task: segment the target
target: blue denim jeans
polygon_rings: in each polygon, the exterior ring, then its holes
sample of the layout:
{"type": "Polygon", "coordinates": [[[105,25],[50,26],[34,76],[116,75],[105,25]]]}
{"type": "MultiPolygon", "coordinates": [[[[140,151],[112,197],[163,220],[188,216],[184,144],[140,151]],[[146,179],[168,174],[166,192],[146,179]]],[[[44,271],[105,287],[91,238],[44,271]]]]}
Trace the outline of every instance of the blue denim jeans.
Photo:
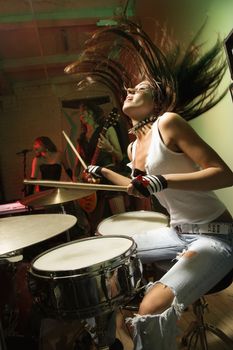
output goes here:
{"type": "Polygon", "coordinates": [[[160,282],[171,288],[174,294],[174,299],[171,307],[166,310],[161,314],[149,315],[138,315],[127,320],[132,324],[134,332],[134,350],[176,350],[176,336],[178,335],[177,324],[177,320],[184,309],[213,287],[225,275],[233,268],[233,234],[225,235],[214,235],[178,234],[174,228],[164,228],[140,233],[133,236],[138,248],[138,255],[143,263],[167,259],[176,259],[177,261],[173,266],[160,280],[147,286],[147,292],[155,284],[160,282]],[[182,254],[187,251],[191,251],[196,253],[189,257],[182,254]]]}

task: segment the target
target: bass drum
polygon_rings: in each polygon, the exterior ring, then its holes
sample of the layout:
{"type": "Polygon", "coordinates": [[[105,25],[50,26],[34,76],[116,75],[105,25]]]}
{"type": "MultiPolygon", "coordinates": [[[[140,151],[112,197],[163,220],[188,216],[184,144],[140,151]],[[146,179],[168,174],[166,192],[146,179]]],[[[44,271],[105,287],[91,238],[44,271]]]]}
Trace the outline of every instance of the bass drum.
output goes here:
{"type": "Polygon", "coordinates": [[[33,260],[29,272],[29,285],[33,298],[44,310],[48,316],[57,317],[64,319],[81,319],[96,316],[106,312],[112,311],[119,305],[126,303],[137,293],[141,283],[142,273],[142,265],[140,261],[136,256],[136,245],[132,238],[120,236],[103,237],[99,236],[66,243],[43,253],[33,260]]]}

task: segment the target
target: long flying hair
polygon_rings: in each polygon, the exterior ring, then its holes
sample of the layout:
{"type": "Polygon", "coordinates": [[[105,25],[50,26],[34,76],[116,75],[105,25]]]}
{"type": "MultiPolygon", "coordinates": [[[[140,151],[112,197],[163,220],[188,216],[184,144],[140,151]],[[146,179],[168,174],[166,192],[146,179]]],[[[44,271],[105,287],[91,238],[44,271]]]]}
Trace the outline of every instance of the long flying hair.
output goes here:
{"type": "Polygon", "coordinates": [[[124,86],[131,87],[143,80],[148,80],[154,89],[155,115],[160,115],[167,111],[173,111],[180,114],[184,119],[189,120],[207,111],[219,102],[226,93],[226,89],[219,97],[216,90],[224,75],[227,66],[222,54],[222,45],[219,38],[210,50],[200,54],[201,45],[197,43],[204,26],[198,32],[184,52],[180,44],[174,43],[167,36],[165,42],[170,44],[165,47],[156,45],[138,24],[124,20],[116,26],[104,28],[96,31],[86,43],[79,60],[66,67],[65,72],[69,74],[77,74],[79,81],[79,87],[98,82],[105,85],[113,92],[120,106],[125,98],[125,91],[124,86]]]}

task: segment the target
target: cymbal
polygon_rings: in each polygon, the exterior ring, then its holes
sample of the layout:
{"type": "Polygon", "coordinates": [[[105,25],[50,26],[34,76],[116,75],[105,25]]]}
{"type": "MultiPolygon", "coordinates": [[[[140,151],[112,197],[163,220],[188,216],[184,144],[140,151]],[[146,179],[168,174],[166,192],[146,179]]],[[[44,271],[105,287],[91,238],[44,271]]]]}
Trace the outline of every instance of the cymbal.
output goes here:
{"type": "Polygon", "coordinates": [[[26,197],[20,200],[20,203],[26,206],[30,206],[34,207],[45,206],[61,204],[67,202],[82,198],[90,195],[95,192],[92,190],[69,189],[59,188],[55,188],[53,189],[39,192],[35,194],[26,197]]]}
{"type": "Polygon", "coordinates": [[[76,224],[77,219],[75,216],[67,214],[30,214],[32,215],[13,216],[0,219],[0,256],[29,246],[45,240],[64,232],[76,224]]]}

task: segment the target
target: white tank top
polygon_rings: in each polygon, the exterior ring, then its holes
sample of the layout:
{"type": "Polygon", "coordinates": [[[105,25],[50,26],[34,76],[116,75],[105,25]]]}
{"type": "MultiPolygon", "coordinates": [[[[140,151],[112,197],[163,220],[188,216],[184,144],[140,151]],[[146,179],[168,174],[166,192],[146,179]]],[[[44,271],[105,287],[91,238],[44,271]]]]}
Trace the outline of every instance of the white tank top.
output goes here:
{"type": "MultiPolygon", "coordinates": [[[[227,209],[224,205],[212,191],[191,191],[170,189],[168,188],[155,194],[161,205],[166,208],[170,216],[170,225],[175,226],[179,224],[189,223],[194,224],[204,224],[212,221],[222,214],[227,209]]],[[[152,175],[160,175],[179,173],[185,173],[198,171],[198,166],[188,157],[183,153],[178,153],[171,150],[166,147],[161,139],[158,128],[158,124],[161,117],[159,117],[152,127],[152,136],[145,167],[146,173],[152,175]]],[[[133,174],[133,166],[137,141],[135,141],[132,150],[132,161],[128,165],[132,170],[133,174]]]]}

